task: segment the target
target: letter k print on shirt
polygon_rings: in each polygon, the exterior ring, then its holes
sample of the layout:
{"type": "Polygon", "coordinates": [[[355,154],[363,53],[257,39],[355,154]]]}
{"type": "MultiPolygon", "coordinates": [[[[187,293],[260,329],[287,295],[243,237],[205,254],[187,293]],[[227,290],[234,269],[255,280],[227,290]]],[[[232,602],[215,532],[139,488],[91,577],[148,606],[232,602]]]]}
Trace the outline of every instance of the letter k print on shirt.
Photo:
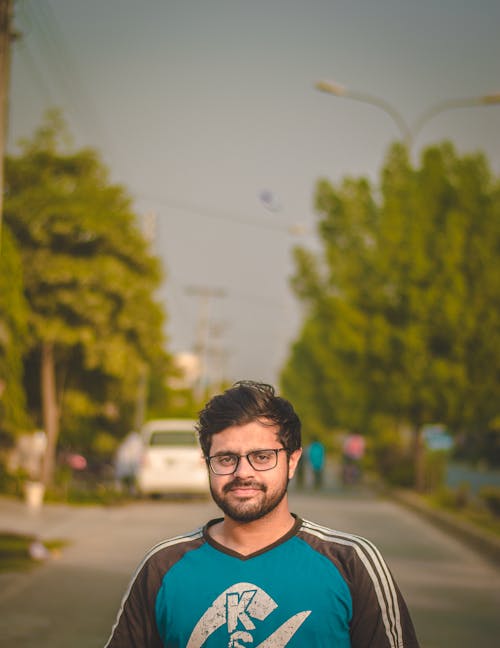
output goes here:
{"type": "MultiPolygon", "coordinates": [[[[246,648],[248,644],[253,644],[253,638],[251,633],[256,627],[254,621],[261,621],[265,619],[278,607],[275,601],[262,589],[251,583],[237,583],[221,593],[198,621],[188,641],[187,648],[201,648],[210,635],[226,624],[229,637],[228,648],[246,648]],[[242,626],[244,630],[237,628],[242,626]]],[[[272,632],[265,640],[253,648],[284,648],[311,612],[310,610],[297,613],[272,632]]]]}

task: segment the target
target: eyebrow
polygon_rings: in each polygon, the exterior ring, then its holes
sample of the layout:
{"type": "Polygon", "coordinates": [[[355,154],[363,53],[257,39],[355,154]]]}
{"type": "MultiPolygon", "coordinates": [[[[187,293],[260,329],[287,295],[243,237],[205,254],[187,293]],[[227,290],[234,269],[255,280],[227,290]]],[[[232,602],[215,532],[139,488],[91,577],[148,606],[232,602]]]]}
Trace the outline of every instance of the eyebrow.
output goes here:
{"type": "Polygon", "coordinates": [[[257,447],[253,449],[251,449],[244,453],[239,453],[235,451],[226,450],[222,450],[210,455],[210,456],[235,455],[245,455],[254,452],[256,452],[264,450],[278,450],[282,448],[284,449],[284,446],[282,446],[278,448],[262,447],[257,447]]]}

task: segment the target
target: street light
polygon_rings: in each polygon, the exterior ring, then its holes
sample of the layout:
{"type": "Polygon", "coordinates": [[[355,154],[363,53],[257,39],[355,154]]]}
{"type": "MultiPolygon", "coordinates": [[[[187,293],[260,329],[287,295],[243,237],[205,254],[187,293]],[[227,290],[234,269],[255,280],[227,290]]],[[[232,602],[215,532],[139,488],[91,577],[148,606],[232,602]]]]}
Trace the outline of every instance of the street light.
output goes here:
{"type": "Polygon", "coordinates": [[[410,152],[417,135],[429,120],[438,114],[448,110],[459,108],[500,104],[500,92],[476,97],[467,97],[442,101],[432,106],[421,115],[411,127],[397,110],[383,99],[379,97],[366,93],[350,90],[335,82],[322,80],[315,83],[316,90],[339,97],[347,98],[376,106],[386,112],[398,126],[405,144],[410,152]]]}

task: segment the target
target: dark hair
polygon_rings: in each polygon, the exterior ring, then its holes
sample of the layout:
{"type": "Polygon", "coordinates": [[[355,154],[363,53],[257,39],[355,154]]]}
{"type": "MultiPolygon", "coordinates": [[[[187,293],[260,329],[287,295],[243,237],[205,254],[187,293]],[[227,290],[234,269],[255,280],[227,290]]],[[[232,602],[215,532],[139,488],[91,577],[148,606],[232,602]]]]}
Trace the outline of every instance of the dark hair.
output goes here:
{"type": "Polygon", "coordinates": [[[202,450],[205,456],[209,455],[213,435],[233,425],[243,425],[257,420],[264,419],[279,427],[278,436],[282,444],[290,453],[301,447],[301,422],[289,401],[276,395],[273,387],[267,384],[246,380],[236,382],[233,386],[221,394],[213,397],[199,414],[199,420],[196,425],[202,450]]]}

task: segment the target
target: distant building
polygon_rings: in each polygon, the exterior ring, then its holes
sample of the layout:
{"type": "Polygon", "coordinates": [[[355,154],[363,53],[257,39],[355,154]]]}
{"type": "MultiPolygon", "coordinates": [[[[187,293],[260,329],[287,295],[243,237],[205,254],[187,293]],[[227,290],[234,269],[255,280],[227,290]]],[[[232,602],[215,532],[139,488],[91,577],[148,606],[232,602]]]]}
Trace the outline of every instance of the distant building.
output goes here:
{"type": "Polygon", "coordinates": [[[201,364],[199,356],[197,354],[190,352],[180,352],[174,355],[174,363],[179,375],[175,376],[169,378],[168,384],[171,389],[193,389],[200,378],[201,370],[201,364]]]}

